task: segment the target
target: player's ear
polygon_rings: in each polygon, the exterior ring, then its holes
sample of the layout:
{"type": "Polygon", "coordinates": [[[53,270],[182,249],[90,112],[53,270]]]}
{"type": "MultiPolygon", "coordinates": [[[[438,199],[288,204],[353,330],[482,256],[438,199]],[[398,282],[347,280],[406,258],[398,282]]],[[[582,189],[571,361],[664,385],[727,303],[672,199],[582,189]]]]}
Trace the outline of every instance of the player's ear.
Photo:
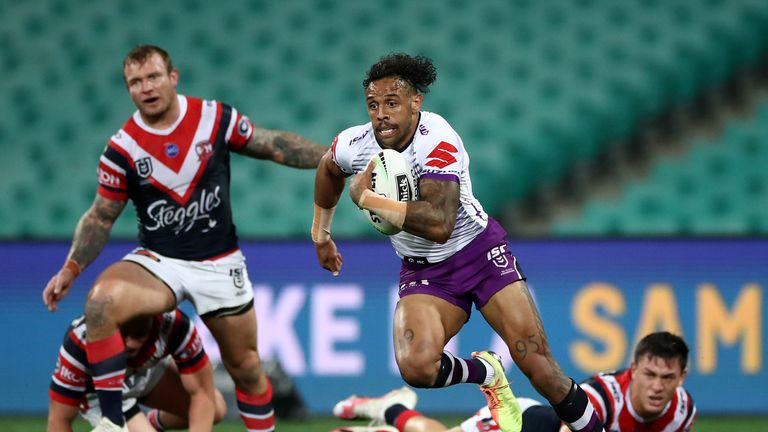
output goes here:
{"type": "Polygon", "coordinates": [[[413,111],[420,111],[421,107],[423,103],[423,95],[420,93],[416,93],[412,96],[411,101],[411,106],[413,111]]]}
{"type": "Polygon", "coordinates": [[[686,369],[682,371],[678,385],[678,386],[682,386],[686,378],[688,373],[688,369],[686,369]]]}
{"type": "Polygon", "coordinates": [[[174,87],[176,87],[178,83],[179,76],[179,72],[178,69],[173,68],[169,74],[169,76],[170,80],[174,87]]]}

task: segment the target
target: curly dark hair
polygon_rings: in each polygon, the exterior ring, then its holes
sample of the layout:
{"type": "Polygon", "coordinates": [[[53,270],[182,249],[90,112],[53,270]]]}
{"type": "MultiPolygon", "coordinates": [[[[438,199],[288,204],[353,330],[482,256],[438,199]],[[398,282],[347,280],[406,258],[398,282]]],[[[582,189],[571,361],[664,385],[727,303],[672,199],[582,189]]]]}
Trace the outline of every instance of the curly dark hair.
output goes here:
{"type": "Polygon", "coordinates": [[[413,56],[403,53],[391,53],[379,59],[378,62],[371,66],[362,84],[365,89],[370,83],[383,78],[397,76],[409,83],[418,93],[424,94],[429,92],[429,87],[436,79],[437,73],[431,59],[424,56],[413,56]]]}
{"type": "Polygon", "coordinates": [[[643,356],[648,355],[668,360],[671,360],[675,358],[679,359],[680,365],[682,370],[686,370],[689,351],[687,344],[681,337],[666,331],[661,331],[647,335],[639,341],[635,349],[634,358],[636,362],[643,356]]]}

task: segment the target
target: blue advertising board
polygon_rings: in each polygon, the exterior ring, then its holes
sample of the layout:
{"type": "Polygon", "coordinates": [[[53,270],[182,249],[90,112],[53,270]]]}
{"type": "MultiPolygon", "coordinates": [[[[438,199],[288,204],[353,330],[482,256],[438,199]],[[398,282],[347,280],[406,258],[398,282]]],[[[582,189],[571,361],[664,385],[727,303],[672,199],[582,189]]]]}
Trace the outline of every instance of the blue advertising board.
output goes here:
{"type": "MultiPolygon", "coordinates": [[[[684,335],[691,348],[689,374],[685,384],[694,397],[700,413],[768,413],[768,374],[766,370],[765,314],[768,279],[768,240],[738,239],[633,239],[629,240],[539,240],[513,241],[510,247],[521,263],[542,316],[554,354],[566,373],[578,381],[599,370],[621,369],[630,363],[632,346],[646,332],[665,329],[684,335]]],[[[263,357],[278,360],[295,381],[311,413],[328,414],[334,402],[351,394],[379,394],[402,385],[392,354],[391,319],[396,301],[399,263],[388,242],[349,242],[338,243],[345,260],[340,277],[334,277],[317,266],[313,245],[301,242],[243,242],[254,289],[259,327],[259,348],[263,357]]],[[[82,313],[85,296],[97,273],[132,249],[133,243],[111,243],[93,265],[85,271],[55,314],[47,311],[41,301],[42,288],[62,263],[70,244],[62,243],[0,243],[0,328],[6,349],[0,360],[0,379],[6,394],[0,401],[0,414],[44,412],[47,408],[47,388],[60,343],[70,320],[82,313]]],[[[501,340],[495,336],[476,310],[467,325],[448,346],[453,353],[467,358],[472,351],[491,348],[504,355],[515,394],[541,399],[513,364],[501,340]]],[[[439,390],[419,390],[420,408],[426,412],[471,413],[485,402],[475,385],[461,385],[439,390]]],[[[218,352],[210,338],[205,345],[215,361],[218,352]]],[[[190,304],[182,307],[192,313],[190,304]]]]}

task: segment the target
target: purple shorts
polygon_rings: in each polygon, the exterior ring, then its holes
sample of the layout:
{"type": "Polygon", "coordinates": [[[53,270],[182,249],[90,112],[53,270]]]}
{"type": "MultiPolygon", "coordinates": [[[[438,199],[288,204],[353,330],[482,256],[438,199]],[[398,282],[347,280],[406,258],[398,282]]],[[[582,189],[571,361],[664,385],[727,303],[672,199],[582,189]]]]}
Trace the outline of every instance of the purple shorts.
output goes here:
{"type": "Polygon", "coordinates": [[[400,273],[399,298],[413,294],[426,294],[441,298],[463,309],[470,318],[472,302],[479,311],[494,294],[513,282],[525,279],[515,257],[509,250],[504,229],[494,219],[490,218],[485,230],[462,249],[451,257],[441,262],[433,264],[420,264],[403,261],[400,273]]]}

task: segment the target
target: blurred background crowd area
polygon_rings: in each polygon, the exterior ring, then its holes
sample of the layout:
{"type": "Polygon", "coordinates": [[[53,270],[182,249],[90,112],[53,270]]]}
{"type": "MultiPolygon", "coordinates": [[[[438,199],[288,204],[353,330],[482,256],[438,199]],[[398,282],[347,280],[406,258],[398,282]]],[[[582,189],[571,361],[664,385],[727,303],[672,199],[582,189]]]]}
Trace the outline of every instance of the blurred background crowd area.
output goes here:
{"type": "MultiPolygon", "coordinates": [[[[134,110],[122,80],[122,58],[137,43],[152,43],[167,49],[180,73],[179,93],[230,103],[262,127],[294,131],[326,145],[344,128],[367,121],[361,82],[368,67],[382,55],[398,50],[433,58],[439,76],[423,108],[443,115],[462,137],[470,155],[474,193],[514,236],[691,235],[768,235],[768,147],[763,138],[768,135],[768,1],[759,0],[390,0],[383,2],[348,0],[222,0],[113,1],[83,0],[0,0],[0,222],[0,239],[69,239],[79,216],[92,203],[96,188],[96,166],[105,143],[134,110]]],[[[307,239],[312,216],[313,170],[287,170],[276,165],[234,156],[232,176],[235,220],[241,237],[307,239]]],[[[378,236],[347,197],[343,197],[334,222],[334,236],[349,238],[378,236]]],[[[123,215],[112,234],[128,238],[135,236],[135,217],[123,215]]]]}

